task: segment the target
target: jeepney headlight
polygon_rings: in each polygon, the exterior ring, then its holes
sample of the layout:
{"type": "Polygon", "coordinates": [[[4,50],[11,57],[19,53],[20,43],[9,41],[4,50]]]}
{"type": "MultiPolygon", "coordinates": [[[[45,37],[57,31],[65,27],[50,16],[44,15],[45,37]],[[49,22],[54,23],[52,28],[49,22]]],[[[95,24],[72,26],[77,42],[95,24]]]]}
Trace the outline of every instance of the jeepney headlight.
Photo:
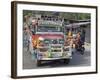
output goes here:
{"type": "Polygon", "coordinates": [[[43,37],[39,37],[39,40],[42,41],[45,39],[43,37]]]}

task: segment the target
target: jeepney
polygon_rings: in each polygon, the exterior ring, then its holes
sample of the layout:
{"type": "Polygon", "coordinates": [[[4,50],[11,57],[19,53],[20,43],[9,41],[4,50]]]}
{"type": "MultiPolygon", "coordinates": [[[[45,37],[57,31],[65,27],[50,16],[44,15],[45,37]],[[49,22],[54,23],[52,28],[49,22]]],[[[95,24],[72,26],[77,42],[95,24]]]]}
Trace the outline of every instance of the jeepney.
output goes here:
{"type": "Polygon", "coordinates": [[[50,61],[62,59],[64,62],[64,63],[68,64],[70,60],[71,58],[72,60],[72,49],[70,45],[65,45],[64,46],[66,37],[64,32],[64,28],[62,24],[62,22],[59,22],[55,21],[57,22],[51,21],[38,21],[38,27],[36,27],[36,35],[38,35],[41,43],[43,44],[41,45],[37,48],[37,65],[40,65],[42,61],[50,61]]]}

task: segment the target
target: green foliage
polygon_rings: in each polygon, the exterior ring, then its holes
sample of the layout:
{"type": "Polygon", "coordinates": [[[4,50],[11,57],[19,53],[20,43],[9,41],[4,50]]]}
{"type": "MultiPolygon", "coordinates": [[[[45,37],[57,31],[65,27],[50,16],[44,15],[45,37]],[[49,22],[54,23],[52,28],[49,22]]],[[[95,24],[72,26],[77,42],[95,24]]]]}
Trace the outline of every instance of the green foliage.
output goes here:
{"type": "Polygon", "coordinates": [[[60,16],[67,19],[72,19],[79,20],[90,19],[90,14],[86,13],[70,13],[66,12],[68,13],[60,13],[60,16]]]}
{"type": "Polygon", "coordinates": [[[58,16],[62,18],[71,19],[79,20],[90,19],[91,17],[92,16],[88,13],[76,13],[64,12],[55,12],[57,13],[59,14],[57,15],[53,15],[56,13],[54,12],[46,11],[35,11],[27,10],[23,10],[23,16],[27,16],[25,15],[30,16],[35,16],[35,14],[48,15],[58,16]]]}
{"type": "Polygon", "coordinates": [[[23,10],[23,16],[32,16],[32,11],[28,10],[23,10]]]}

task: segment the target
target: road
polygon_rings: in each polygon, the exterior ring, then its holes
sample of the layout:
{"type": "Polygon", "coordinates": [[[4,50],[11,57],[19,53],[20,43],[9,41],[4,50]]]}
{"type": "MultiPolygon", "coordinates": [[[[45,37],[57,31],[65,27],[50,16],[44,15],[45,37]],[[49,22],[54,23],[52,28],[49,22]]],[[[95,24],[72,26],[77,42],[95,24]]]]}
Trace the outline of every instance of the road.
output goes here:
{"type": "Polygon", "coordinates": [[[61,61],[56,61],[50,62],[52,61],[42,63],[42,65],[41,66],[37,66],[37,61],[33,59],[32,60],[32,56],[26,48],[23,49],[23,69],[30,69],[41,68],[45,68],[58,67],[70,67],[83,66],[90,66],[91,62],[90,58],[91,60],[90,51],[90,44],[85,44],[85,50],[84,55],[83,55],[78,52],[74,51],[74,55],[73,53],[72,58],[69,63],[70,64],[65,64],[60,60],[61,61]]]}

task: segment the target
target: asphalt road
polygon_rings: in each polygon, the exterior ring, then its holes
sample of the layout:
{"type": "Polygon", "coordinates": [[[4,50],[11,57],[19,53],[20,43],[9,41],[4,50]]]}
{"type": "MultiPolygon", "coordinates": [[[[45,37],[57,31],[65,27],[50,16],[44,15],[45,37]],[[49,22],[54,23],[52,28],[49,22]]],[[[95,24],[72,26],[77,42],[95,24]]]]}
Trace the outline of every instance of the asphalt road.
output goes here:
{"type": "Polygon", "coordinates": [[[23,69],[30,69],[43,68],[59,67],[71,67],[84,66],[90,66],[91,64],[90,60],[91,62],[90,57],[91,59],[90,52],[90,45],[88,44],[85,45],[85,50],[84,55],[80,54],[80,52],[78,52],[74,51],[74,55],[73,53],[72,58],[69,63],[70,64],[64,64],[62,60],[56,61],[54,61],[50,62],[52,61],[47,62],[43,62],[41,66],[37,66],[37,61],[33,59],[32,60],[32,56],[26,48],[23,49],[23,69]]]}

